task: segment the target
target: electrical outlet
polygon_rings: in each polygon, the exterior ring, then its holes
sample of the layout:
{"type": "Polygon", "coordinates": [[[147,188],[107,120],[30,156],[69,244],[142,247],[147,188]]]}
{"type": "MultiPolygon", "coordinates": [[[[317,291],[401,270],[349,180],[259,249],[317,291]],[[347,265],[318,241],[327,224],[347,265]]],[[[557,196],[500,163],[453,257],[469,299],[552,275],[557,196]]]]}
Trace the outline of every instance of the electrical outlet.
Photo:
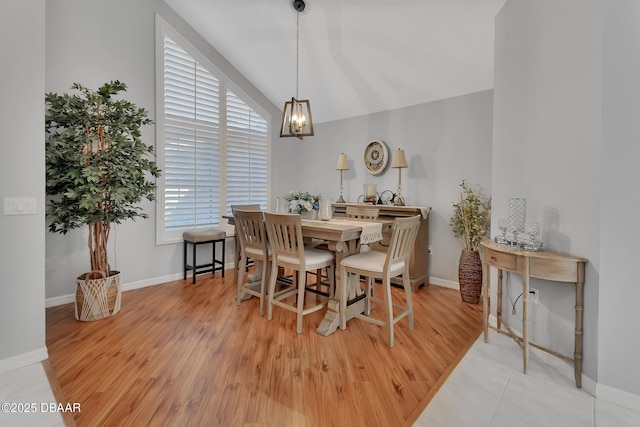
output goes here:
{"type": "Polygon", "coordinates": [[[529,291],[529,301],[534,304],[538,304],[539,300],[539,290],[536,288],[530,288],[529,291]]]}

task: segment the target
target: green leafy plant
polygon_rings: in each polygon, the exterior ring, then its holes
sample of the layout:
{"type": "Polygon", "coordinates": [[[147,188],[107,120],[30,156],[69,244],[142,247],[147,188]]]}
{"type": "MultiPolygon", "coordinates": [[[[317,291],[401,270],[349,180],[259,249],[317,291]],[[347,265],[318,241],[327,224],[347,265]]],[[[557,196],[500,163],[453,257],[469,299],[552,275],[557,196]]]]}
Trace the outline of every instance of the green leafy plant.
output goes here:
{"type": "Polygon", "coordinates": [[[460,200],[453,204],[454,213],[450,220],[450,225],[455,236],[463,239],[464,243],[464,249],[469,250],[476,251],[483,238],[487,235],[490,222],[491,198],[484,199],[469,186],[464,179],[460,185],[461,189],[460,200]]]}
{"type": "Polygon", "coordinates": [[[45,118],[46,139],[46,195],[52,196],[47,205],[46,212],[50,231],[65,234],[70,230],[87,225],[89,229],[88,245],[90,254],[91,270],[98,270],[110,274],[107,250],[107,245],[112,222],[118,224],[137,217],[148,218],[138,205],[143,198],[155,200],[155,178],[161,173],[153,159],[153,147],[146,145],[141,138],[141,127],[152,123],[144,108],[139,108],[130,102],[113,98],[126,89],[126,85],[118,81],[110,81],[95,91],[76,83],[70,87],[79,92],[74,95],[49,93],[44,96],[47,106],[45,118]]]}

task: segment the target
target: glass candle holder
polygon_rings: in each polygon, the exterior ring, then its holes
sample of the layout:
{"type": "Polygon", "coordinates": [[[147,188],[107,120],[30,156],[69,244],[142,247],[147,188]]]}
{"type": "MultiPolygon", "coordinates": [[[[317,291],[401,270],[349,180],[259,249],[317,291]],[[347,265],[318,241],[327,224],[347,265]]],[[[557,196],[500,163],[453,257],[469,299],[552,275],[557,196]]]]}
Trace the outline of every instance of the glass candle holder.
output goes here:
{"type": "Polygon", "coordinates": [[[498,229],[501,231],[502,235],[496,238],[496,242],[500,244],[506,244],[507,242],[507,237],[506,237],[508,226],[508,220],[505,218],[503,218],[498,220],[498,229]]]}
{"type": "Polygon", "coordinates": [[[540,233],[540,224],[538,223],[525,223],[524,226],[524,234],[528,235],[529,237],[529,242],[533,248],[534,247],[535,247],[536,238],[540,233]]]}
{"type": "Polygon", "coordinates": [[[376,184],[364,184],[364,196],[363,198],[365,203],[376,203],[377,199],[376,184]]]}
{"type": "Polygon", "coordinates": [[[513,233],[514,238],[513,240],[517,245],[517,240],[518,234],[523,232],[524,226],[526,219],[526,210],[527,200],[524,198],[509,198],[508,211],[508,228],[511,233],[513,233]]]}

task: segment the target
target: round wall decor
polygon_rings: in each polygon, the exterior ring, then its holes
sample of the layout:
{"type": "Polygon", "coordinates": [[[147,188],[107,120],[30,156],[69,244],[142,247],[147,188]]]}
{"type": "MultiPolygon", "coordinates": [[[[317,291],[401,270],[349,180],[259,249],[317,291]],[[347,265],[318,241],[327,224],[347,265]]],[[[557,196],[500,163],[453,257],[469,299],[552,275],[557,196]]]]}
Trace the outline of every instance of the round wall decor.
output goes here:
{"type": "Polygon", "coordinates": [[[383,172],[388,164],[389,156],[388,149],[383,140],[371,140],[365,148],[364,153],[364,158],[363,158],[365,167],[370,174],[377,175],[383,172]]]}

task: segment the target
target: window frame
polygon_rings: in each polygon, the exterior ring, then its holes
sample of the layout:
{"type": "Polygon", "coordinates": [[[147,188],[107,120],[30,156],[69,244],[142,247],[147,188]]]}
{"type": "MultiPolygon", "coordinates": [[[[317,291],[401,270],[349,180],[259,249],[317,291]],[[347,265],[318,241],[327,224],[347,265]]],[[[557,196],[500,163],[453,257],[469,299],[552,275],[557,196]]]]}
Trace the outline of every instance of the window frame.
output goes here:
{"type": "MultiPolygon", "coordinates": [[[[271,197],[271,163],[272,141],[272,125],[271,114],[250,97],[236,84],[229,78],[209,59],[197,49],[184,37],[158,15],[156,15],[155,49],[156,55],[155,67],[156,85],[156,160],[161,171],[165,165],[164,151],[165,145],[164,72],[164,35],[168,36],[196,61],[217,79],[219,83],[219,117],[220,141],[219,145],[220,177],[220,196],[218,200],[220,208],[219,224],[215,227],[223,229],[230,235],[234,235],[234,227],[229,225],[222,215],[226,215],[227,189],[226,167],[227,163],[227,91],[231,91],[238,98],[266,121],[267,127],[266,141],[267,145],[267,204],[271,197]]],[[[184,230],[165,231],[165,179],[162,172],[157,182],[156,207],[156,244],[160,245],[177,243],[182,242],[182,234],[184,230]]]]}

